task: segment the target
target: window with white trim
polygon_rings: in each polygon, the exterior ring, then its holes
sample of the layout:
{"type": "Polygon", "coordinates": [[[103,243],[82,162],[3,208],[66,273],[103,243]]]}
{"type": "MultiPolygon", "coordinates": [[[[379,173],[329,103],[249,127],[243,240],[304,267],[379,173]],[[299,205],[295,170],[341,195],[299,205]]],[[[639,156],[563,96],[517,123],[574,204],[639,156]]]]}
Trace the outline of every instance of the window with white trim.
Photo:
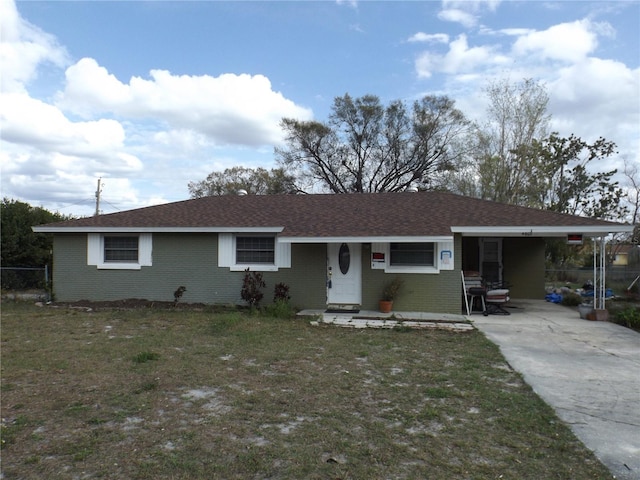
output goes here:
{"type": "Polygon", "coordinates": [[[266,264],[273,265],[275,262],[275,238],[272,236],[236,236],[236,264],[266,264]]]}
{"type": "Polygon", "coordinates": [[[99,269],[120,269],[139,270],[142,266],[152,266],[152,233],[128,234],[112,234],[90,233],[87,236],[87,264],[96,266],[99,269]]]}
{"type": "Polygon", "coordinates": [[[390,243],[389,250],[389,264],[393,267],[410,267],[414,266],[427,267],[432,267],[436,264],[434,258],[435,246],[433,242],[412,242],[410,243],[390,243]]]}
{"type": "Polygon", "coordinates": [[[225,233],[218,234],[218,267],[228,267],[231,271],[243,271],[248,268],[252,271],[277,271],[281,268],[291,268],[291,244],[279,242],[277,236],[265,233],[250,234],[244,233],[225,233]]]}
{"type": "Polygon", "coordinates": [[[138,236],[104,236],[104,263],[113,262],[134,263],[138,262],[139,245],[138,243],[139,239],[138,236]]]}
{"type": "Polygon", "coordinates": [[[454,245],[452,241],[445,240],[427,242],[371,242],[371,270],[383,270],[387,273],[403,273],[438,274],[442,270],[454,270],[454,245]]]}

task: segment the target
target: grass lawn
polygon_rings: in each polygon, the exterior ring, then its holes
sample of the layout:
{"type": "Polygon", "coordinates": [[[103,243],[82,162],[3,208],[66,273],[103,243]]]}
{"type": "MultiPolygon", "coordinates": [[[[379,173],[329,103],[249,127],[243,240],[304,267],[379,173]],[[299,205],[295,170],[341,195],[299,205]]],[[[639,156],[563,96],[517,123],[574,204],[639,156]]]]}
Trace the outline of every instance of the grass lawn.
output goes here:
{"type": "Polygon", "coordinates": [[[2,305],[2,473],[4,479],[442,479],[604,479],[613,477],[507,364],[497,348],[479,332],[457,333],[441,330],[359,330],[310,325],[308,321],[275,319],[247,313],[181,309],[85,310],[6,303],[2,305]]]}

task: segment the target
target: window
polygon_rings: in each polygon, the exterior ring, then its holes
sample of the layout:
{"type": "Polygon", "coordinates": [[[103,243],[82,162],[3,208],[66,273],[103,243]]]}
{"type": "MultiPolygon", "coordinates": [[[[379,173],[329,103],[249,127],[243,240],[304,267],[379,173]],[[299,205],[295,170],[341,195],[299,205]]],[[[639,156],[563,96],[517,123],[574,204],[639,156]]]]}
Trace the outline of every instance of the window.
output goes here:
{"type": "Polygon", "coordinates": [[[147,267],[152,266],[152,248],[153,242],[151,233],[129,234],[113,234],[87,233],[87,265],[94,265],[99,269],[140,270],[142,266],[147,267]]]}
{"type": "Polygon", "coordinates": [[[139,245],[137,236],[104,236],[104,262],[118,262],[133,263],[138,262],[138,253],[139,245]]]}
{"type": "Polygon", "coordinates": [[[275,241],[274,237],[244,236],[238,236],[236,239],[236,264],[275,264],[275,241]]]}
{"type": "Polygon", "coordinates": [[[390,265],[402,267],[405,266],[434,266],[434,243],[390,243],[390,265]]]}
{"type": "Polygon", "coordinates": [[[291,268],[291,244],[279,242],[277,236],[266,232],[261,232],[257,234],[241,233],[225,233],[218,234],[218,267],[228,267],[231,271],[244,271],[248,268],[253,271],[277,271],[281,268],[291,268]]]}

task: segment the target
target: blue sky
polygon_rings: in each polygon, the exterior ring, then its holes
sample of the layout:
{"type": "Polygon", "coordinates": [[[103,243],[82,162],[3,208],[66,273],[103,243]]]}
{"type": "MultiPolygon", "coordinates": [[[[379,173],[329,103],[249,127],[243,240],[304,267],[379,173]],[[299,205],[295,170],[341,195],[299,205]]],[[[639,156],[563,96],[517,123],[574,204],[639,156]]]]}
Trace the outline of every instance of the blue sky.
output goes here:
{"type": "Polygon", "coordinates": [[[470,118],[481,121],[486,107],[482,89],[496,79],[534,78],[546,84],[550,98],[551,128],[566,136],[572,133],[590,141],[602,136],[617,143],[620,154],[604,167],[623,168],[623,163],[640,164],[640,2],[447,1],[439,2],[308,1],[292,2],[90,2],[14,2],[0,1],[1,48],[0,159],[2,195],[66,214],[91,215],[97,179],[103,177],[102,209],[104,213],[188,198],[187,182],[203,180],[209,172],[237,166],[274,168],[273,148],[282,142],[278,123],[282,117],[325,120],[335,96],[376,94],[385,102],[397,99],[411,101],[426,94],[448,94],[470,118]]]}

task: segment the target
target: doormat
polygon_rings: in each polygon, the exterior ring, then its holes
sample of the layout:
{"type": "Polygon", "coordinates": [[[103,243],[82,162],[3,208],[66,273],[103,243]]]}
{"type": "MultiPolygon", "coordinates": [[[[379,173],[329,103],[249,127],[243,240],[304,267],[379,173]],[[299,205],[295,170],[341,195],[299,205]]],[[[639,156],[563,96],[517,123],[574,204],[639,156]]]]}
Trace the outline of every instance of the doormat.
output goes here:
{"type": "Polygon", "coordinates": [[[341,314],[339,313],[349,314],[351,313],[356,314],[360,312],[360,310],[358,309],[329,309],[325,310],[325,313],[341,314]]]}

